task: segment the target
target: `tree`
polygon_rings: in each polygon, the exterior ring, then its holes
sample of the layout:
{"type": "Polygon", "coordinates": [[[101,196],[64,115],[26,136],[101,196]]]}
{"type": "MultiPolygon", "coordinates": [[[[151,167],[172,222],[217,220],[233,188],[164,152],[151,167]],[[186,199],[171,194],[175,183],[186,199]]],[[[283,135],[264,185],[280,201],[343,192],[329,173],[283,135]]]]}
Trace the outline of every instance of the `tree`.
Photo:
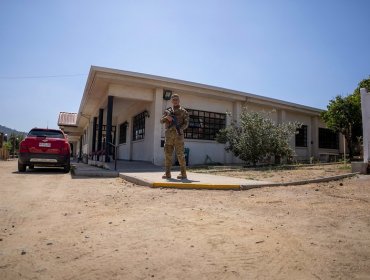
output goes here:
{"type": "Polygon", "coordinates": [[[250,163],[254,166],[263,159],[269,156],[286,157],[290,157],[294,152],[289,143],[290,139],[295,135],[297,129],[300,125],[297,123],[276,124],[270,117],[264,114],[256,112],[250,112],[245,108],[244,108],[240,117],[240,125],[234,120],[231,125],[220,131],[216,138],[218,142],[226,144],[225,149],[226,151],[230,151],[236,156],[248,163],[250,163]]]}
{"type": "Polygon", "coordinates": [[[8,142],[10,142],[12,146],[12,150],[10,151],[14,154],[13,155],[15,154],[18,149],[19,151],[19,146],[20,142],[24,139],[24,135],[22,134],[11,133],[11,134],[8,138],[8,142]]]}
{"type": "Polygon", "coordinates": [[[367,88],[370,92],[370,78],[362,80],[352,94],[344,97],[340,95],[329,101],[329,105],[327,107],[327,111],[324,111],[321,115],[322,119],[326,122],[327,127],[335,131],[343,134],[346,140],[348,147],[349,155],[350,159],[353,159],[355,145],[362,133],[361,99],[360,94],[360,88],[363,87],[367,88]]]}
{"type": "Polygon", "coordinates": [[[369,93],[370,91],[370,77],[367,79],[363,79],[363,80],[359,82],[358,86],[354,91],[354,95],[359,96],[360,96],[360,88],[366,88],[369,93]]]}

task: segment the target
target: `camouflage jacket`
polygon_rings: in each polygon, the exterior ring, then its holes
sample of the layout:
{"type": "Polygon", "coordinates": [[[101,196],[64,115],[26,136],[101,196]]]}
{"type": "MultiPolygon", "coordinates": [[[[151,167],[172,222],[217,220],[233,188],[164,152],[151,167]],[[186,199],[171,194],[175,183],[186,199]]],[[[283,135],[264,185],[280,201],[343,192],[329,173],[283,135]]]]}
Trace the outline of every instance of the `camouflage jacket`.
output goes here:
{"type": "Polygon", "coordinates": [[[180,106],[177,108],[170,107],[166,109],[160,121],[161,123],[165,123],[166,129],[176,129],[176,125],[181,131],[185,130],[188,127],[189,123],[189,117],[188,112],[182,107],[180,106]],[[171,125],[167,119],[165,118],[168,116],[172,116],[170,115],[174,115],[176,118],[177,123],[175,125],[171,125]]]}

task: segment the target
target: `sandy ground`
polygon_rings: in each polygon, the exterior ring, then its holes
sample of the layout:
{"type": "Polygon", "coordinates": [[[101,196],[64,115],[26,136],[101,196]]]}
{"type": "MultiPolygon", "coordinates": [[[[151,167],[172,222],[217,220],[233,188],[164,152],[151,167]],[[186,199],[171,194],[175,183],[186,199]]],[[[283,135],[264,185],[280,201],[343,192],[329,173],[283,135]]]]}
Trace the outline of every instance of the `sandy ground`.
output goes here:
{"type": "Polygon", "coordinates": [[[249,168],[230,170],[214,169],[207,170],[205,169],[194,169],[194,172],[207,173],[215,175],[229,176],[251,180],[261,180],[275,182],[288,182],[304,180],[309,179],[313,179],[338,175],[349,173],[351,172],[351,168],[350,164],[332,164],[328,165],[316,165],[310,166],[308,165],[304,166],[304,165],[296,167],[282,168],[273,167],[271,168],[261,168],[257,169],[249,168]]]}
{"type": "Polygon", "coordinates": [[[73,178],[68,174],[50,169],[37,170],[23,174],[16,173],[16,161],[0,162],[0,279],[370,279],[370,176],[362,176],[352,179],[317,185],[265,188],[246,191],[224,191],[152,189],[131,184],[118,179],[91,179],[73,178]]]}

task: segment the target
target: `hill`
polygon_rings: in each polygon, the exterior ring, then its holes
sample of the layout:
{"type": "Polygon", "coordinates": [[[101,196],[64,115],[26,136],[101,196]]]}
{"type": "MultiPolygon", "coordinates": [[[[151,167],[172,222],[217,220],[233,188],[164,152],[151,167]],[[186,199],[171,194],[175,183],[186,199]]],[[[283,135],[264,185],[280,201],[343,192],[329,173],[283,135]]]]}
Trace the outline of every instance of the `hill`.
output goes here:
{"type": "Polygon", "coordinates": [[[28,133],[24,132],[18,131],[14,129],[9,128],[5,126],[0,125],[0,132],[1,132],[8,135],[9,137],[12,133],[17,135],[21,134],[25,136],[28,133]]]}

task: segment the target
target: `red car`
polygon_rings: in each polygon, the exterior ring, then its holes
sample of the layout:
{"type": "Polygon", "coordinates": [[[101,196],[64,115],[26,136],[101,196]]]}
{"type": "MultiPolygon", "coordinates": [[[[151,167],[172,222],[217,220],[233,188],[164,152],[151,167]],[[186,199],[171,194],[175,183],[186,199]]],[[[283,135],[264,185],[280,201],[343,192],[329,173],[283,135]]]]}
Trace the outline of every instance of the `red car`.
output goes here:
{"type": "Polygon", "coordinates": [[[18,172],[26,172],[27,165],[31,170],[36,166],[56,166],[63,167],[65,172],[70,172],[70,156],[71,150],[66,135],[60,130],[53,129],[33,128],[28,134],[26,138],[20,143],[18,162],[18,172]]]}

